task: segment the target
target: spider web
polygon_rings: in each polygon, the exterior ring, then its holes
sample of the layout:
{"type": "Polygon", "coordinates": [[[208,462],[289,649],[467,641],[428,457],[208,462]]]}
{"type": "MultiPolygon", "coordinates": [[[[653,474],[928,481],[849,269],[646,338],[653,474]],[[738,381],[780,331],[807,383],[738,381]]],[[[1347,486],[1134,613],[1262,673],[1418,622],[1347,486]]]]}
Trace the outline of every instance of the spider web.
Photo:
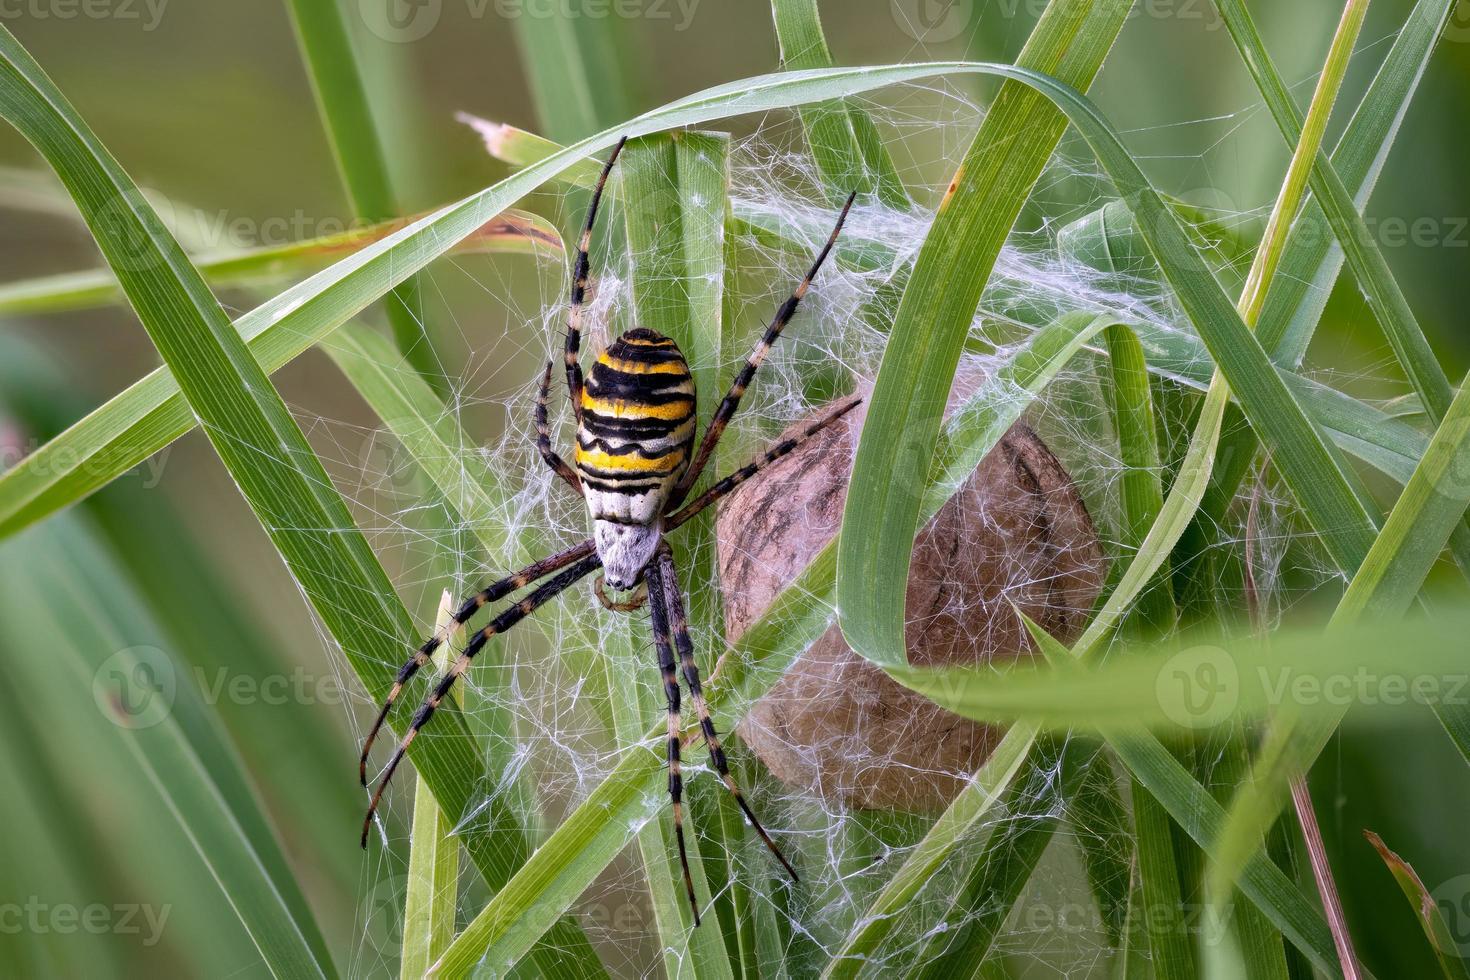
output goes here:
{"type": "MultiPolygon", "coordinates": [[[[589,531],[582,503],[546,469],[535,452],[531,413],[542,363],[558,356],[565,322],[566,257],[461,256],[443,261],[423,277],[427,316],[445,361],[446,412],[466,434],[459,456],[484,462],[507,488],[488,528],[472,525],[430,485],[384,423],[302,414],[311,436],[426,634],[443,589],[461,597],[536,557],[582,540],[589,531]],[[486,539],[537,544],[487,548],[486,539]]],[[[977,757],[944,749],[958,735],[902,698],[864,686],[842,707],[849,675],[829,642],[812,664],[804,702],[777,688],[779,730],[766,730],[762,754],[732,732],[736,718],[715,716],[736,771],[758,815],[804,875],[793,889],[750,831],[712,837],[727,801],[701,744],[685,751],[686,813],[704,859],[722,858],[753,903],[752,920],[771,942],[757,951],[763,974],[812,976],[839,948],[933,822],[933,804],[864,808],[861,787],[893,780],[914,798],[951,792],[969,778],[977,757]],[[935,747],[921,762],[898,754],[901,743],[935,747]],[[840,775],[823,771],[837,757],[856,761],[840,775]]],[[[628,616],[603,610],[583,582],[484,651],[461,683],[471,727],[512,733],[492,744],[476,812],[450,816],[463,826],[503,803],[521,815],[533,848],[629,753],[662,750],[617,737],[618,686],[630,678],[640,734],[662,719],[663,696],[645,610],[628,616]]],[[[906,907],[865,973],[919,970],[985,929],[995,929],[991,958],[1008,960],[1017,975],[1104,975],[1114,954],[1083,868],[1091,842],[1127,846],[1067,812],[1062,739],[995,809],[906,907]],[[983,845],[1049,826],[1055,829],[1015,905],[956,906],[983,845]]],[[[1098,582],[1059,595],[1084,617],[1107,569],[1127,559],[1119,540],[1117,451],[1097,379],[1098,360],[1083,356],[1070,366],[1023,418],[1068,478],[1049,492],[1061,507],[1082,506],[1092,530],[1040,553],[1027,546],[1044,530],[986,510],[1009,507],[1016,471],[985,466],[944,541],[961,559],[930,585],[938,605],[909,605],[911,646],[937,635],[1003,660],[1019,646],[1008,603],[1045,604],[1056,579],[1093,566],[1098,582]]],[[[1187,335],[1191,329],[1152,266],[1095,269],[1064,248],[1068,227],[1109,201],[1112,188],[1071,135],[1046,170],[990,276],[959,376],[990,377],[1041,326],[1064,312],[1086,310],[1187,335]]],[[[875,377],[896,298],[884,290],[893,269],[864,272],[830,261],[745,399],[720,454],[722,472],[752,456],[790,424],[813,415],[838,391],[864,390],[875,377]]],[[[731,149],[731,201],[737,215],[766,217],[802,247],[793,250],[737,228],[727,230],[726,308],[732,340],[720,349],[722,377],[729,379],[835,219],[792,114],[773,114],[744,124],[731,149]]],[[[984,115],[971,92],[948,84],[895,89],[856,103],[873,115],[917,203],[905,210],[859,200],[843,240],[881,244],[902,264],[916,256],[945,185],[984,115]]],[[[1272,618],[1333,575],[1280,485],[1255,469],[1217,532],[1216,548],[1239,550],[1250,522],[1255,588],[1272,618]]],[[[638,847],[629,847],[571,909],[610,971],[617,976],[655,975],[688,955],[687,947],[663,948],[638,847]]],[[[1214,191],[1221,156],[1261,112],[1253,105],[1231,115],[1170,123],[1167,144],[1197,147],[1161,168],[1177,179],[1162,186],[1210,218],[1197,230],[1227,281],[1243,272],[1213,236],[1238,234],[1249,243],[1265,214],[1214,191]]],[[[406,768],[387,798],[374,850],[378,885],[368,901],[354,972],[391,970],[407,848],[409,829],[414,781],[406,768]]],[[[595,258],[583,364],[630,321],[633,254],[604,247],[595,258]]],[[[584,194],[549,186],[533,200],[567,229],[578,224],[584,194]]],[[[488,898],[471,870],[462,874],[461,927],[488,898]]],[[[788,582],[800,567],[772,567],[757,542],[744,542],[746,563],[788,582]]],[[[552,403],[560,447],[570,446],[563,385],[558,376],[552,403]]],[[[1189,418],[1164,411],[1165,444],[1187,442],[1189,418]]],[[[726,638],[703,636],[695,642],[706,678],[726,638]]],[[[408,689],[394,716],[400,726],[425,691],[422,681],[408,689]]],[[[748,581],[724,581],[726,603],[752,598],[748,581]]],[[[654,793],[643,821],[669,821],[666,799],[654,793]]],[[[361,703],[351,713],[359,737],[377,706],[361,703]]],[[[1161,379],[1155,394],[1176,395],[1196,384],[1161,379]]],[[[598,220],[600,241],[620,219],[615,205],[598,220]]],[[[1158,131],[1127,134],[1146,154],[1158,131]]],[[[1001,400],[1022,395],[992,387],[982,397],[1001,400]]],[[[1229,593],[1221,601],[1243,609],[1244,596],[1229,593]]]]}

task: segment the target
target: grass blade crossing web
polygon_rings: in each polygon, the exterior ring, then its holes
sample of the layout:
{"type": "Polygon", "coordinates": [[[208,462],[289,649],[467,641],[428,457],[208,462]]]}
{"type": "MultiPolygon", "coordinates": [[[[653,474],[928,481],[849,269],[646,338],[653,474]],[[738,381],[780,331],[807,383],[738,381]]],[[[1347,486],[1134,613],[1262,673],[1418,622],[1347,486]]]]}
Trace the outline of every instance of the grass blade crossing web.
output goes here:
{"type": "MultiPolygon", "coordinates": [[[[629,143],[621,160],[622,210],[632,262],[633,323],[673,338],[689,362],[696,386],[700,433],[718,401],[723,285],[723,236],[728,159],[728,136],[695,132],[646,137],[629,143]]],[[[672,824],[663,805],[637,835],[669,976],[728,977],[734,975],[716,921],[697,931],[684,889],[672,824]]],[[[619,743],[635,744],[648,728],[650,679],[656,676],[642,617],[621,617],[617,632],[609,634],[610,680],[619,743]]],[[[677,536],[681,585],[689,600],[691,634],[706,675],[712,667],[721,618],[713,536],[712,512],[677,536]]],[[[703,906],[710,900],[697,830],[701,816],[713,822],[717,815],[696,813],[686,804],[685,837],[697,901],[703,906]]]]}
{"type": "MultiPolygon", "coordinates": [[[[902,209],[910,205],[908,194],[870,116],[848,100],[839,100],[804,107],[800,112],[807,141],[831,203],[839,206],[852,192],[864,196],[875,194],[886,206],[902,209]]],[[[836,65],[821,26],[817,0],[772,0],[773,19],[784,69],[828,68],[836,65]]]]}
{"type": "MultiPolygon", "coordinates": [[[[959,167],[914,264],[877,377],[860,441],[843,518],[844,527],[862,531],[843,535],[839,561],[839,604],[843,633],[853,649],[876,663],[904,663],[904,598],[920,502],[924,474],[958,362],[986,281],[1027,195],[1063,134],[1066,119],[1043,94],[1014,83],[1003,86],[959,167]]],[[[1041,71],[1058,71],[1065,81],[1087,88],[1123,26],[1131,3],[1126,0],[1056,0],[1048,5],[1020,57],[1018,64],[1041,71]]]]}

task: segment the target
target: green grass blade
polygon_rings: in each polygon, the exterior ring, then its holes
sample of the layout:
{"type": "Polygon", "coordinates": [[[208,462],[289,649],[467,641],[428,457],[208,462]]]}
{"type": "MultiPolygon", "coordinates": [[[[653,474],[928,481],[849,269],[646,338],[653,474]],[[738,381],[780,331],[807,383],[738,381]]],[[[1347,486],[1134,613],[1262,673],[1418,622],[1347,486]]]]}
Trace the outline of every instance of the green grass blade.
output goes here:
{"type": "MultiPolygon", "coordinates": [[[[633,322],[673,338],[690,363],[698,397],[701,432],[717,403],[722,334],[723,244],[729,139],[721,134],[687,133],[646,137],[630,142],[621,159],[620,186],[628,246],[632,257],[633,322]]],[[[663,809],[639,831],[638,842],[669,976],[730,977],[734,974],[718,928],[695,929],[683,882],[671,820],[663,809]]],[[[687,601],[697,658],[707,674],[717,658],[715,643],[722,621],[714,545],[712,512],[678,536],[680,584],[687,601]]],[[[648,672],[609,671],[620,743],[635,743],[649,727],[650,713],[640,707],[640,695],[650,688],[638,680],[653,675],[654,662],[640,663],[638,654],[648,648],[640,622],[609,637],[613,661],[641,666],[648,672]]],[[[686,841],[698,901],[706,909],[710,898],[695,822],[697,816],[687,807],[686,841]]]]}
{"type": "MultiPolygon", "coordinates": [[[[1470,504],[1470,383],[1464,383],[1364,563],[1353,578],[1335,612],[1329,631],[1338,636],[1367,622],[1391,623],[1405,615],[1454,530],[1459,527],[1470,504]]],[[[1283,805],[1290,777],[1309,770],[1347,711],[1342,706],[1304,718],[1288,703],[1277,717],[1260,749],[1252,782],[1243,786],[1233,805],[1211,874],[1217,892],[1228,887],[1249,855],[1253,853],[1283,805]]],[[[1435,708],[1452,734],[1465,728],[1466,708],[1444,703],[1435,708]]]]}
{"type": "MultiPolygon", "coordinates": [[[[288,0],[292,18],[339,171],[357,216],[371,223],[395,218],[401,211],[393,190],[388,163],[340,0],[288,0]]],[[[442,392],[445,384],[444,371],[423,321],[422,297],[417,276],[411,276],[398,285],[386,298],[387,315],[399,348],[423,377],[442,392]]]]}
{"type": "MultiPolygon", "coordinates": [[[[333,261],[392,234],[411,222],[406,219],[378,223],[288,244],[197,255],[192,260],[213,289],[257,287],[300,278],[333,261]]],[[[40,277],[0,285],[0,316],[78,311],[126,302],[116,278],[108,268],[40,277]]],[[[508,211],[459,245],[455,251],[503,254],[537,254],[562,247],[559,234],[546,220],[526,212],[508,211]]]]}
{"type": "MultiPolygon", "coordinates": [[[[267,967],[280,976],[330,976],[336,973],[309,916],[277,843],[251,794],[241,769],[188,665],[168,653],[163,633],[125,572],[81,519],[71,515],[0,552],[0,640],[8,649],[30,651],[7,665],[7,706],[18,709],[13,722],[31,721],[36,741],[16,743],[17,766],[37,767],[26,780],[26,799],[42,808],[54,792],[58,810],[47,809],[39,836],[17,839],[32,854],[52,838],[79,861],[93,900],[128,899],[165,916],[155,940],[183,962],[206,972],[224,962],[247,962],[267,967]]],[[[20,888],[20,868],[7,865],[7,881],[20,888]]],[[[112,973],[118,971],[116,944],[107,948],[112,973]]],[[[41,888],[57,888],[53,863],[41,888]]],[[[87,938],[66,934],[66,946],[87,938]]],[[[56,962],[73,961],[69,951],[56,962]]]]}
{"type": "MultiPolygon", "coordinates": [[[[1454,0],[1418,0],[1341,137],[1331,159],[1332,167],[1354,194],[1354,204],[1359,211],[1366,207],[1447,19],[1454,9],[1454,0]]],[[[1327,219],[1315,198],[1308,202],[1292,230],[1279,272],[1268,295],[1257,333],[1278,364],[1291,369],[1300,365],[1345,259],[1340,245],[1322,231],[1327,219]]]]}
{"type": "MultiPolygon", "coordinates": [[[[1162,473],[1152,397],[1143,346],[1132,332],[1115,325],[1106,332],[1111,382],[1106,388],[1120,450],[1119,462],[1125,467],[1121,490],[1123,517],[1122,549],[1136,556],[1164,508],[1162,473]]],[[[1143,923],[1155,973],[1160,980],[1188,980],[1195,976],[1194,958],[1182,920],[1183,899],[1177,859],[1185,847],[1161,803],[1134,777],[1132,791],[1140,896],[1148,912],[1143,923]]],[[[1177,616],[1166,561],[1143,590],[1123,627],[1130,636],[1154,638],[1172,633],[1177,616]]]]}
{"type": "MultiPolygon", "coordinates": [[[[399,973],[401,980],[419,979],[453,939],[455,930],[458,892],[459,844],[453,836],[453,822],[438,805],[430,789],[422,780],[417,780],[415,791],[407,886],[403,912],[403,928],[399,973]]],[[[449,649],[463,646],[462,630],[456,630],[452,642],[441,645],[434,657],[435,670],[441,675],[449,668],[449,649]]],[[[435,625],[436,630],[453,624],[454,596],[446,589],[442,594],[435,625]]],[[[463,706],[463,686],[452,692],[456,702],[463,706]]]]}
{"type": "MultiPolygon", "coordinates": [[[[843,525],[864,531],[844,536],[839,561],[838,601],[844,635],[852,649],[876,663],[904,663],[904,598],[920,504],[918,495],[964,342],[991,270],[1030,190],[1065,131],[1065,118],[1043,93],[1007,83],[988,112],[923,243],[899,307],[872,394],[844,510],[843,525]]],[[[1064,80],[1087,88],[1124,23],[1131,4],[1117,0],[1055,0],[1047,6],[1018,63],[1040,71],[1058,71],[1064,80]]]]}
{"type": "Polygon", "coordinates": [[[1413,909],[1421,927],[1435,952],[1446,980],[1470,980],[1470,969],[1459,953],[1460,944],[1445,918],[1443,912],[1413,868],[1397,854],[1388,848],[1377,834],[1365,829],[1364,836],[1377,851],[1413,909]]]}
{"type": "MultiPolygon", "coordinates": [[[[807,140],[831,204],[839,205],[854,191],[861,196],[876,194],[886,206],[902,209],[910,205],[908,194],[873,122],[866,112],[850,102],[840,100],[805,107],[800,112],[807,140]]],[[[835,63],[821,26],[817,0],[771,0],[782,67],[790,69],[829,68],[835,63]]]]}
{"type": "MultiPolygon", "coordinates": [[[[1314,149],[1311,160],[1311,186],[1359,284],[1407,376],[1433,421],[1439,422],[1453,397],[1453,390],[1430,347],[1373,236],[1339,176],[1319,149],[1314,149]]],[[[1303,127],[1296,108],[1242,0],[1217,0],[1217,7],[1285,140],[1295,145],[1303,136],[1303,127]]],[[[1340,55],[1344,72],[1351,50],[1340,55]]],[[[1307,129],[1312,128],[1313,120],[1309,112],[1307,129]]]]}
{"type": "Polygon", "coordinates": [[[564,4],[510,18],[537,114],[548,134],[563,142],[578,140],[619,120],[632,117],[639,108],[631,66],[641,63],[629,49],[622,17],[608,17],[606,8],[595,10],[596,0],[569,0],[564,4]]]}
{"type": "MultiPolygon", "coordinates": [[[[12,36],[0,29],[0,110],[54,162],[138,313],[216,449],[316,611],[331,632],[373,698],[383,698],[415,632],[412,621],[294,420],[201,278],[117,164],[12,36]]],[[[434,736],[415,748],[415,764],[447,811],[463,815],[473,808],[472,792],[481,771],[479,755],[459,714],[447,711],[434,736]]],[[[507,878],[515,866],[511,853],[488,833],[471,827],[462,836],[478,866],[492,885],[507,878]]]]}

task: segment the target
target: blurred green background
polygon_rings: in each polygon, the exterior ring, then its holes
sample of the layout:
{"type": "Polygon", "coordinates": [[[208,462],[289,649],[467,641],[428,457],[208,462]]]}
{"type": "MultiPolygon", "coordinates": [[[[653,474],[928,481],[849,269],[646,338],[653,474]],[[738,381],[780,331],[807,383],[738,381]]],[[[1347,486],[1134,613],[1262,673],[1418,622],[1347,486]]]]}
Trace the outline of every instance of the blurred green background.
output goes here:
{"type": "MultiPolygon", "coordinates": [[[[113,650],[155,648],[167,662],[192,664],[268,804],[291,864],[340,964],[354,973],[378,972],[392,955],[391,865],[358,852],[353,711],[360,699],[266,538],[197,432],[79,509],[0,545],[0,730],[7,745],[39,744],[33,757],[0,754],[0,973],[132,975],[213,964],[216,977],[262,975],[258,957],[190,842],[177,839],[164,812],[116,805],[112,781],[126,771],[89,680],[48,665],[48,646],[84,637],[113,650]],[[284,679],[285,697],[208,687],[253,670],[284,679]],[[100,928],[66,927],[57,910],[95,907],[100,928]]],[[[350,216],[283,3],[161,0],[85,8],[60,0],[0,0],[0,20],[22,40],[138,182],[217,218],[204,245],[262,244],[329,231],[350,216]]],[[[703,87],[773,69],[778,53],[766,5],[709,0],[625,5],[640,16],[571,19],[605,57],[585,65],[526,62],[523,21],[565,4],[463,0],[342,0],[350,12],[392,5],[407,27],[351,16],[406,213],[427,209],[480,188],[507,172],[453,116],[459,109],[568,140],[703,87]],[[598,104],[569,105],[551,96],[557,75],[576,68],[592,75],[598,104]]],[[[1273,200],[1288,154],[1206,0],[1142,0],[1093,94],[1161,188],[1251,224],[1273,200]]],[[[1436,888],[1470,867],[1462,815],[1470,811],[1470,781],[1440,778],[1453,750],[1431,729],[1341,738],[1317,773],[1319,808],[1344,884],[1355,931],[1368,962],[1432,969],[1405,906],[1357,907],[1353,896],[1389,893],[1387,873],[1358,835],[1375,828],[1436,888]]],[[[1451,379],[1470,365],[1470,182],[1464,178],[1470,121],[1470,16],[1459,16],[1420,89],[1368,213],[1451,379]]],[[[0,320],[1,466],[73,421],[158,364],[149,340],[129,310],[0,320]]],[[[847,65],[954,57],[1012,60],[1043,4],[1022,0],[932,4],[925,0],[828,0],[822,13],[836,60],[847,65]]],[[[437,275],[426,302],[443,352],[474,364],[478,395],[495,399],[523,385],[542,351],[538,310],[561,286],[508,259],[527,281],[499,281],[491,304],[471,275],[437,275]]],[[[5,282],[99,265],[90,237],[20,173],[0,172],[0,266],[5,282]]],[[[1310,361],[1381,395],[1400,390],[1378,376],[1389,356],[1352,284],[1340,286],[1316,339],[1310,361]]],[[[1303,103],[1342,5],[1336,0],[1255,3],[1265,38],[1303,103]]],[[[309,352],[275,378],[300,417],[379,427],[325,356],[309,352]]],[[[1411,6],[1409,0],[1376,0],[1343,102],[1353,103],[1411,6]]],[[[0,166],[35,174],[45,169],[31,149],[9,129],[0,132],[0,166]]],[[[352,464],[339,441],[323,454],[352,464]]]]}

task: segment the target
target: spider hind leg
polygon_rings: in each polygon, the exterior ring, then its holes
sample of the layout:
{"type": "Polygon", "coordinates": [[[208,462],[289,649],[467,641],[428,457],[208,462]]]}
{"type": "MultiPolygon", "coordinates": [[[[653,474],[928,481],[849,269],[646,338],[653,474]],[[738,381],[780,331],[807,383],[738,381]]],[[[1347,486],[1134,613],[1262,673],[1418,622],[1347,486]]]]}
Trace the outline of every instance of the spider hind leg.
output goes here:
{"type": "Polygon", "coordinates": [[[799,881],[798,874],[757,818],[729,769],[728,762],[703,695],[698,667],[694,659],[692,643],[678,583],[672,553],[666,546],[661,549],[647,572],[656,634],[660,618],[664,620],[673,637],[673,645],[679,656],[685,679],[714,768],[759,837],[780,863],[793,881],[799,881]]]}

